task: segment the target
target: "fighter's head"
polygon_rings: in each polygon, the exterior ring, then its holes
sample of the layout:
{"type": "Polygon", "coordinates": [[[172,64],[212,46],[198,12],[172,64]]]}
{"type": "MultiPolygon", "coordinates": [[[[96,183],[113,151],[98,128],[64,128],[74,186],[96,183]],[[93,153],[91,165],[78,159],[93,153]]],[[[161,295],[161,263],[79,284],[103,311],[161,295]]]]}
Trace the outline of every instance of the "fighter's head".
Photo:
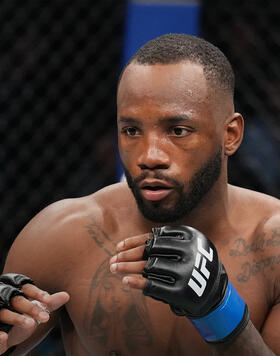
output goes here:
{"type": "Polygon", "coordinates": [[[227,177],[226,170],[227,156],[233,154],[241,142],[243,130],[243,121],[241,115],[234,112],[233,98],[234,88],[234,75],[230,64],[222,52],[217,48],[203,39],[183,34],[168,34],[152,40],[139,49],[126,66],[120,78],[117,101],[118,111],[119,150],[128,181],[141,211],[146,218],[159,222],[175,221],[185,216],[201,202],[209,192],[226,183],[227,177]]]}

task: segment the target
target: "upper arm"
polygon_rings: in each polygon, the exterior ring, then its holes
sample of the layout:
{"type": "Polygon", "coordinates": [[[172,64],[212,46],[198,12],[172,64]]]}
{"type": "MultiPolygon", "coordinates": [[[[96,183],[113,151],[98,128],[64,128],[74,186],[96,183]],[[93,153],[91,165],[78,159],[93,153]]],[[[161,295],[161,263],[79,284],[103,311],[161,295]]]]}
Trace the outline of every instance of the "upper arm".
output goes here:
{"type": "Polygon", "coordinates": [[[68,204],[62,201],[51,205],[43,210],[28,223],[16,238],[8,254],[3,273],[19,273],[24,274],[33,279],[35,283],[39,288],[44,289],[51,293],[60,291],[63,271],[61,261],[67,263],[65,260],[67,252],[67,246],[65,246],[65,239],[69,233],[69,229],[67,219],[71,221],[71,216],[69,219],[69,211],[68,204]]]}
{"type": "MultiPolygon", "coordinates": [[[[3,273],[18,273],[23,274],[31,278],[35,283],[37,287],[48,292],[50,294],[63,291],[67,292],[66,283],[69,268],[72,252],[71,236],[75,235],[75,230],[72,225],[78,225],[76,216],[71,209],[72,205],[62,201],[54,204],[43,210],[28,223],[15,240],[8,254],[3,273]]],[[[47,323],[42,323],[26,341],[17,346],[16,350],[16,354],[23,355],[38,344],[58,322],[61,309],[51,312],[51,317],[47,323]]]]}
{"type": "Polygon", "coordinates": [[[280,304],[278,303],[273,306],[269,312],[261,331],[261,334],[263,338],[266,343],[270,348],[270,349],[276,353],[276,355],[280,355],[280,340],[279,336],[280,332],[280,304]]]}
{"type": "Polygon", "coordinates": [[[268,289],[270,297],[269,303],[270,307],[269,311],[266,318],[261,330],[261,334],[264,340],[269,347],[278,355],[280,355],[280,340],[279,336],[280,332],[280,267],[280,215],[277,215],[268,220],[265,225],[265,231],[269,237],[268,244],[269,253],[269,257],[271,262],[271,267],[267,274],[268,284],[268,289]]]}

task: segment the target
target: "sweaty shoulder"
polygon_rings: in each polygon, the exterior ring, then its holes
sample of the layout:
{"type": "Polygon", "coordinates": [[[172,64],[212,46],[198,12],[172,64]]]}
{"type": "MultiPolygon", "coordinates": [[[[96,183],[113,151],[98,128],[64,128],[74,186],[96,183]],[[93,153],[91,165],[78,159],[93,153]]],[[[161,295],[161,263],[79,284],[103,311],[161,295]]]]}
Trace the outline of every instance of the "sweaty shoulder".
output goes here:
{"type": "Polygon", "coordinates": [[[110,235],[118,229],[119,221],[121,217],[127,215],[133,202],[130,192],[125,183],[119,183],[107,187],[91,195],[81,198],[67,199],[59,201],[50,205],[44,209],[32,219],[23,229],[14,242],[9,252],[4,270],[6,272],[24,273],[34,279],[37,285],[54,292],[59,289],[63,281],[63,276],[67,273],[67,269],[73,269],[75,263],[80,263],[89,251],[93,249],[92,239],[96,238],[97,243],[104,243],[98,239],[99,230],[104,235],[110,235]],[[79,255],[79,259],[74,257],[79,255]]]}
{"type": "Polygon", "coordinates": [[[237,280],[244,282],[251,281],[259,284],[264,283],[269,302],[271,303],[280,298],[280,203],[279,199],[268,195],[246,189],[229,186],[230,188],[233,204],[233,208],[232,221],[238,232],[231,248],[231,254],[240,265],[242,270],[237,280]]]}
{"type": "Polygon", "coordinates": [[[255,233],[265,230],[271,227],[275,224],[279,226],[280,220],[280,200],[274,197],[261,193],[247,189],[231,186],[230,185],[230,189],[232,193],[234,204],[233,210],[235,215],[234,220],[236,219],[239,223],[245,223],[255,230],[255,233]]]}
{"type": "Polygon", "coordinates": [[[252,247],[250,251],[258,252],[263,260],[264,260],[271,256],[275,256],[279,257],[279,262],[275,260],[275,268],[278,263],[280,268],[280,200],[274,197],[261,193],[242,188],[232,187],[231,186],[234,198],[233,219],[235,224],[240,227],[240,230],[247,232],[248,239],[247,240],[247,245],[252,247]]]}

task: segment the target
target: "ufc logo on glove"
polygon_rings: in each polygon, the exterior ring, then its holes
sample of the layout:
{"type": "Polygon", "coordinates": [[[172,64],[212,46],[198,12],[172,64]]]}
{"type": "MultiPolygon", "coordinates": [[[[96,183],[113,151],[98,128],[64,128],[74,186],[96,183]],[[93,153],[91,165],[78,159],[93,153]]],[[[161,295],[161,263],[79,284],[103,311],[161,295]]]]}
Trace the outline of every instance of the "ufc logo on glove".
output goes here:
{"type": "Polygon", "coordinates": [[[207,259],[211,263],[213,259],[213,250],[210,246],[209,248],[209,252],[206,251],[202,246],[202,242],[200,238],[199,237],[197,241],[198,245],[198,251],[196,257],[195,263],[195,267],[192,272],[192,276],[200,283],[200,287],[193,278],[190,278],[188,284],[194,291],[199,297],[201,297],[207,285],[207,280],[209,279],[210,273],[206,266],[207,259]],[[201,256],[202,258],[202,263],[201,260],[201,256]],[[201,265],[200,267],[200,263],[201,261],[201,265]]]}

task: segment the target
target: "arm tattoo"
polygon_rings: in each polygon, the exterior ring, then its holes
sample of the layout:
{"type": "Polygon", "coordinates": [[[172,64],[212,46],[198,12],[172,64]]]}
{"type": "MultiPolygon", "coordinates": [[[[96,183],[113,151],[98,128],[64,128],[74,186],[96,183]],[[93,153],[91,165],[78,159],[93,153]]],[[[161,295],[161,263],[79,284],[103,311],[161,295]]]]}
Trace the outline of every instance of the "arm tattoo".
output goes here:
{"type": "Polygon", "coordinates": [[[275,247],[280,246],[280,227],[276,227],[278,228],[272,229],[271,234],[268,238],[267,233],[262,233],[261,235],[257,236],[254,242],[250,244],[251,243],[248,244],[245,239],[241,238],[239,238],[234,241],[235,247],[235,248],[230,250],[229,253],[230,256],[234,256],[236,257],[249,255],[251,253],[264,252],[265,248],[268,247],[275,247]]]}
{"type": "Polygon", "coordinates": [[[235,247],[229,250],[229,255],[235,257],[241,257],[248,256],[251,254],[258,256],[258,258],[254,258],[248,261],[244,262],[241,266],[241,272],[237,276],[237,281],[244,283],[248,282],[251,278],[259,274],[264,274],[266,270],[274,270],[275,267],[280,264],[280,253],[267,255],[264,251],[269,251],[271,248],[275,250],[276,247],[280,246],[280,227],[275,227],[277,228],[272,229],[270,233],[265,232],[256,237],[253,242],[249,243],[243,238],[237,238],[234,242],[235,247]]]}
{"type": "Polygon", "coordinates": [[[269,268],[273,270],[275,266],[280,264],[280,254],[276,255],[269,256],[259,260],[254,260],[251,262],[246,262],[241,266],[242,271],[237,276],[237,280],[240,282],[247,282],[249,281],[251,277],[255,276],[260,273],[264,274],[265,270],[269,268]]]}
{"type": "Polygon", "coordinates": [[[236,239],[234,243],[236,247],[235,249],[231,249],[229,253],[230,256],[246,256],[251,253],[255,253],[260,251],[264,251],[265,241],[265,234],[260,235],[262,236],[257,237],[255,242],[251,244],[247,244],[246,240],[242,238],[240,238],[236,239]]]}

